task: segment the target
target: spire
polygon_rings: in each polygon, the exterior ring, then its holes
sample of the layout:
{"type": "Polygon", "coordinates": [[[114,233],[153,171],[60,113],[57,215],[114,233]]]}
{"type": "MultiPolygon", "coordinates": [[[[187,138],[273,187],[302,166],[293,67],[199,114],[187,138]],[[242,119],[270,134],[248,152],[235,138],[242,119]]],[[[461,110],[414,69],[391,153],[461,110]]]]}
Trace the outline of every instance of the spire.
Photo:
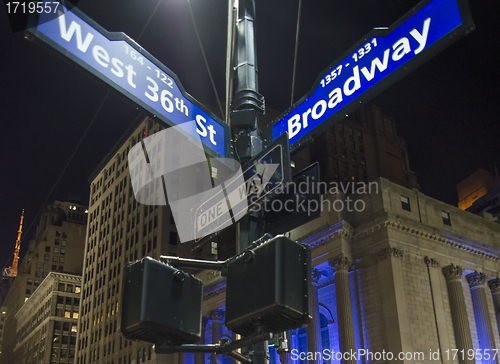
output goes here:
{"type": "Polygon", "coordinates": [[[24,215],[24,210],[23,208],[20,221],[18,233],[15,246],[13,262],[11,267],[10,268],[6,268],[4,272],[4,276],[11,277],[17,277],[19,256],[21,241],[22,230],[24,215]]]}

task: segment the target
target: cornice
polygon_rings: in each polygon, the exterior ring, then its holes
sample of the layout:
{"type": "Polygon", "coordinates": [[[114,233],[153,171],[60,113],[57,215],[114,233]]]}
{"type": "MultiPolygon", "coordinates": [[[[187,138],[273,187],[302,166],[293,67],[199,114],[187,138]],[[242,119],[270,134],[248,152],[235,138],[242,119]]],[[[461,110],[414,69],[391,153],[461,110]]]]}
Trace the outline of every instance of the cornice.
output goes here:
{"type": "Polygon", "coordinates": [[[494,254],[477,248],[464,243],[445,238],[433,233],[426,232],[425,230],[412,227],[403,224],[401,221],[385,220],[385,221],[377,223],[358,232],[354,233],[354,238],[358,238],[381,230],[384,228],[388,228],[399,231],[421,238],[432,241],[460,250],[479,257],[491,260],[496,262],[500,261],[500,256],[494,254]]]}
{"type": "Polygon", "coordinates": [[[347,240],[352,239],[353,231],[352,227],[343,220],[329,227],[311,235],[306,238],[302,239],[301,242],[307,244],[309,247],[314,248],[323,245],[336,238],[343,238],[347,240]]]}

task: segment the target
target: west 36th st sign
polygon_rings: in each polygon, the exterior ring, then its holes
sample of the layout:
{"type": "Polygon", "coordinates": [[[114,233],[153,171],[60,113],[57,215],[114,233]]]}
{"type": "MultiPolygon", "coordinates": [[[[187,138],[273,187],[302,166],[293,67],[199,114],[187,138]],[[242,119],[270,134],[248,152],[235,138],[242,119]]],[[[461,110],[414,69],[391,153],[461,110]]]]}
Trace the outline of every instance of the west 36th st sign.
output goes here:
{"type": "MultiPolygon", "coordinates": [[[[69,11],[61,0],[56,12],[43,12],[39,14],[35,27],[28,29],[35,37],[54,48],[117,90],[168,125],[173,126],[195,120],[197,125],[197,134],[212,156],[225,156],[229,149],[229,127],[185,92],[176,75],[126,35],[122,33],[112,33],[108,32],[75,8],[69,11]]],[[[52,4],[55,2],[46,0],[42,2],[52,4]]]]}

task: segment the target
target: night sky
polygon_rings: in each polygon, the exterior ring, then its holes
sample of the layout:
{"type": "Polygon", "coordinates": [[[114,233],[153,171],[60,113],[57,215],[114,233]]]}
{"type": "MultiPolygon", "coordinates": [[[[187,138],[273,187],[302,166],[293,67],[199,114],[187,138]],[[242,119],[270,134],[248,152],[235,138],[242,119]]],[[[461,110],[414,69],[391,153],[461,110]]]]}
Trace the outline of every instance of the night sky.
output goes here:
{"type": "MultiPolygon", "coordinates": [[[[23,34],[11,32],[5,8],[0,9],[0,83],[1,117],[0,268],[8,260],[13,251],[22,208],[26,210],[22,245],[25,250],[38,222],[37,212],[55,199],[67,199],[69,194],[79,196],[84,203],[88,202],[90,174],[140,112],[135,105],[116,92],[111,92],[57,184],[56,182],[109,90],[89,73],[47,49],[23,39],[23,34]]],[[[411,169],[415,171],[423,193],[453,205],[457,203],[456,184],[480,167],[493,170],[495,163],[500,167],[499,141],[500,137],[500,2],[496,0],[471,0],[471,10],[477,29],[448,48],[371,101],[396,121],[399,136],[407,141],[411,169]]],[[[125,32],[177,75],[187,92],[203,104],[215,107],[216,101],[198,43],[186,0],[163,0],[142,35],[138,38],[157,4],[158,0],[80,0],[78,7],[107,30],[125,32]]],[[[418,2],[413,0],[304,0],[302,7],[295,100],[307,93],[321,72],[374,27],[390,26],[418,2]]],[[[258,62],[260,91],[266,98],[266,106],[281,112],[289,108],[298,0],[256,0],[258,62]]],[[[225,63],[227,0],[191,0],[191,4],[219,96],[225,98],[225,63]]]]}

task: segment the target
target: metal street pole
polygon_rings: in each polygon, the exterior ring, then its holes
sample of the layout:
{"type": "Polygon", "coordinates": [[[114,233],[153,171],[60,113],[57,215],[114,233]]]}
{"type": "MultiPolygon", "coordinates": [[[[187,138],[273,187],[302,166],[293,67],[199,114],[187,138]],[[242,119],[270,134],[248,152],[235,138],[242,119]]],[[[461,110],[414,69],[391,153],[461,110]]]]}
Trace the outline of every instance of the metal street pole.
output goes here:
{"type": "MultiPolygon", "coordinates": [[[[234,64],[234,79],[228,81],[228,90],[234,91],[234,96],[231,101],[231,111],[229,121],[231,127],[234,144],[235,156],[242,165],[258,154],[263,148],[262,134],[257,124],[264,113],[264,98],[258,91],[257,64],[254,21],[255,17],[255,0],[236,0],[236,25],[234,29],[236,34],[230,35],[232,39],[228,40],[228,45],[236,47],[235,54],[227,59],[234,64]]],[[[238,253],[248,247],[265,233],[265,224],[262,211],[250,213],[240,220],[237,231],[238,253]]],[[[244,348],[244,354],[251,355],[254,364],[267,364],[269,356],[268,351],[267,340],[251,347],[244,348]]],[[[228,100],[232,93],[228,91],[228,100]]]]}
{"type": "MultiPolygon", "coordinates": [[[[234,58],[235,75],[232,87],[234,94],[232,101],[230,120],[236,157],[243,164],[262,151],[263,144],[258,122],[264,111],[264,97],[258,91],[257,65],[254,22],[255,16],[255,5],[254,0],[239,0],[236,24],[236,48],[234,58]]],[[[260,213],[250,213],[239,223],[239,249],[243,250],[265,233],[264,222],[260,213]]]]}

